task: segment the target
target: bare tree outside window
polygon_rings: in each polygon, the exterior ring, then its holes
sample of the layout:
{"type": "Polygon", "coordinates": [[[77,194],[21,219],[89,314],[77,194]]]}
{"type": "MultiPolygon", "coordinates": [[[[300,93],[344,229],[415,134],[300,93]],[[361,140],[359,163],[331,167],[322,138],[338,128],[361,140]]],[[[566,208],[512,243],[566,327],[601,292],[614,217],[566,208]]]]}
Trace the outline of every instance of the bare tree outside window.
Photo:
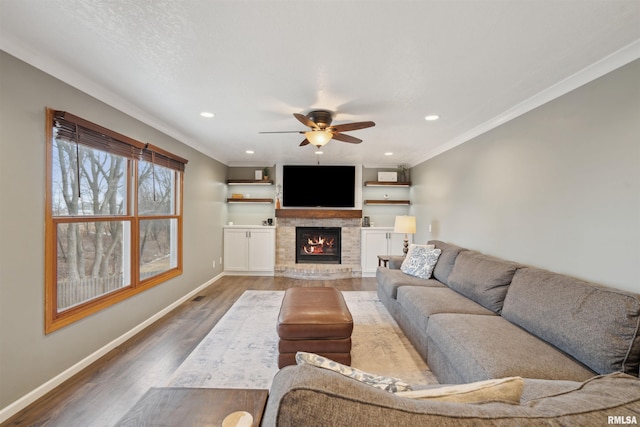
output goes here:
{"type": "MultiPolygon", "coordinates": [[[[177,259],[171,255],[176,253],[176,240],[177,220],[170,218],[163,219],[141,219],[139,226],[140,234],[139,239],[140,245],[140,279],[142,280],[176,267],[177,259]]],[[[176,174],[173,170],[148,162],[140,161],[138,179],[138,210],[140,218],[169,215],[174,215],[175,203],[176,174]]]]}
{"type": "MultiPolygon", "coordinates": [[[[57,280],[58,284],[57,301],[59,310],[64,310],[101,295],[118,289],[130,283],[130,277],[125,277],[124,242],[124,222],[95,220],[95,221],[59,223],[56,232],[58,249],[57,258],[57,280]]],[[[55,139],[53,143],[52,187],[53,201],[53,215],[59,217],[73,217],[77,216],[92,217],[123,215],[126,201],[126,180],[127,160],[122,157],[79,145],[60,139],[55,139]]]]}

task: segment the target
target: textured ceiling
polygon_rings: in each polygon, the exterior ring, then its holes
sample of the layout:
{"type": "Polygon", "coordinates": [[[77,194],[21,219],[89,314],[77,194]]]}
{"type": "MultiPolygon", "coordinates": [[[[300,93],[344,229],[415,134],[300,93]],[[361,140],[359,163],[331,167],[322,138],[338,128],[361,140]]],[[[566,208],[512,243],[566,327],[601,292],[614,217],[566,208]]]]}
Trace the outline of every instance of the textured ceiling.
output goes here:
{"type": "Polygon", "coordinates": [[[321,163],[362,163],[366,165],[416,164],[640,56],[640,0],[424,1],[291,1],[31,0],[0,0],[0,45],[2,49],[215,158],[227,165],[317,162],[313,147],[298,147],[304,136],[296,134],[259,134],[258,131],[305,130],[292,115],[319,108],[335,111],[334,124],[366,120],[376,121],[376,127],[348,133],[365,141],[357,146],[333,140],[324,148],[321,163]],[[441,119],[430,123],[423,119],[428,114],[439,114],[441,119]],[[216,116],[208,120],[199,116],[200,111],[212,111],[216,116]]]}

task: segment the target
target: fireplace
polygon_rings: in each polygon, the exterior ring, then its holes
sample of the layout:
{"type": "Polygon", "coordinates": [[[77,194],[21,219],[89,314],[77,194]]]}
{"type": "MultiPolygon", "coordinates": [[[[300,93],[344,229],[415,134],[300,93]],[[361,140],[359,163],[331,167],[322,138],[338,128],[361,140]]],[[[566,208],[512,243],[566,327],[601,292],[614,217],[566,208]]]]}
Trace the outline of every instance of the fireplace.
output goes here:
{"type": "Polygon", "coordinates": [[[341,264],[341,227],[296,227],[296,263],[310,263],[341,264]]]}

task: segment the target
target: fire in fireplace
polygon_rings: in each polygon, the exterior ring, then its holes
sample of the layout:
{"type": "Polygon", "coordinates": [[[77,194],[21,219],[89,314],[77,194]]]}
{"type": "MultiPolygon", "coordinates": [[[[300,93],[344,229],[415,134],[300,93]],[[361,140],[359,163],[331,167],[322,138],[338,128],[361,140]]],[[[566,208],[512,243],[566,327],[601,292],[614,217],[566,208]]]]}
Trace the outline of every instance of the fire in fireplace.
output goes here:
{"type": "Polygon", "coordinates": [[[296,263],[328,263],[341,264],[341,227],[296,227],[296,263]]]}

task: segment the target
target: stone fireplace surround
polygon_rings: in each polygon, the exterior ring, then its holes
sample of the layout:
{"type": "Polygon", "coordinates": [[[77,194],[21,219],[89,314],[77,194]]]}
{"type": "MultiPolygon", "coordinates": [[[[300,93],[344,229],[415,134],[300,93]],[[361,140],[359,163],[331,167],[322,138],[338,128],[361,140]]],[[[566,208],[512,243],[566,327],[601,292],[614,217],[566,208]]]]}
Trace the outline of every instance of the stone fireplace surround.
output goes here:
{"type": "Polygon", "coordinates": [[[361,264],[361,226],[362,210],[300,209],[276,209],[276,255],[274,276],[314,280],[323,280],[361,277],[362,273],[361,264]],[[342,257],[341,264],[308,264],[295,262],[296,248],[295,242],[296,232],[296,227],[340,227],[342,231],[342,257]]]}

